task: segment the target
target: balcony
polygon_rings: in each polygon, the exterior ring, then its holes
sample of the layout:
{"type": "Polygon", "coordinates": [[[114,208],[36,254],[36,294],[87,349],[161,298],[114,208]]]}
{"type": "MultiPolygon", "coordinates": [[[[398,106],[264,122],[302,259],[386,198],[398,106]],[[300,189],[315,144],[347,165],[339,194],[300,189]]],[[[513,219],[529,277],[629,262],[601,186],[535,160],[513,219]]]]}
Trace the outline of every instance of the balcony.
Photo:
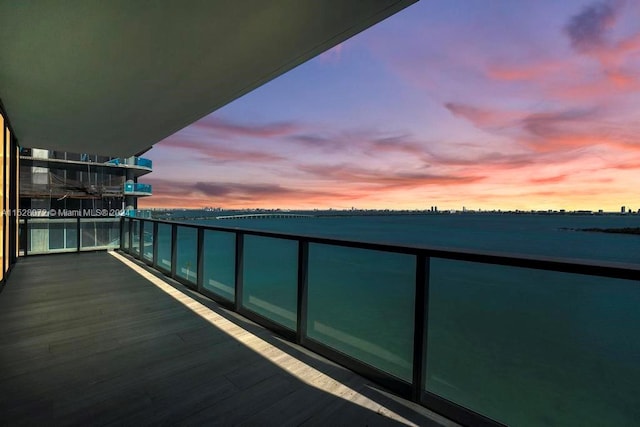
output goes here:
{"type": "Polygon", "coordinates": [[[38,167],[56,170],[62,170],[82,172],[87,172],[89,167],[91,172],[96,172],[106,174],[112,174],[124,173],[123,169],[127,169],[132,173],[134,177],[139,177],[152,172],[152,161],[148,159],[136,157],[112,159],[106,162],[98,162],[90,157],[80,157],[72,159],[63,159],[51,157],[33,157],[31,152],[24,149],[20,156],[20,162],[21,166],[30,167],[38,167]]]}
{"type": "Polygon", "coordinates": [[[454,425],[423,408],[394,396],[359,376],[290,342],[220,306],[174,281],[168,281],[114,252],[101,251],[43,256],[29,256],[19,259],[0,298],[0,394],[0,412],[3,424],[14,425],[160,425],[300,425],[454,425]]]}
{"type": "Polygon", "coordinates": [[[128,182],[124,184],[124,195],[143,196],[152,196],[152,188],[151,184],[135,183],[128,182]]]}
{"type": "MultiPolygon", "coordinates": [[[[267,341],[282,348],[295,348],[317,361],[325,357],[369,378],[389,390],[466,425],[587,425],[597,420],[598,425],[633,425],[640,402],[636,389],[640,379],[638,326],[640,322],[640,267],[636,265],[609,264],[369,243],[123,217],[120,230],[120,250],[186,287],[179,290],[245,326],[251,320],[291,341],[267,341]]],[[[96,289],[99,308],[90,312],[106,313],[112,302],[117,310],[116,295],[132,300],[131,310],[145,317],[156,310],[145,305],[148,299],[135,297],[150,285],[132,279],[100,258],[112,272],[95,271],[96,277],[82,277],[74,270],[53,287],[57,291],[69,277],[82,282],[88,296],[96,289]],[[113,295],[104,294],[112,277],[117,278],[113,295]]],[[[182,379],[174,381],[176,387],[193,387],[198,392],[182,394],[176,401],[193,399],[210,392],[214,379],[206,377],[205,383],[184,384],[182,379]]],[[[183,321],[158,316],[158,323],[141,335],[170,331],[183,321]]],[[[273,412],[307,407],[303,398],[295,402],[286,399],[273,405],[273,412]]],[[[13,278],[38,269],[19,262],[6,290],[10,291],[13,278]]],[[[165,344],[161,351],[137,349],[152,360],[171,348],[165,344]]],[[[214,351],[194,349],[192,357],[207,359],[214,351]]],[[[420,425],[428,424],[428,419],[415,419],[404,411],[402,417],[420,425]]],[[[97,328],[82,339],[103,343],[94,335],[103,329],[97,328]]],[[[89,258],[69,258],[76,270],[89,258]]],[[[138,265],[134,268],[141,274],[160,279],[138,265]]],[[[107,374],[90,379],[98,385],[107,380],[107,374]]],[[[134,374],[123,383],[139,383],[134,374]]],[[[146,405],[144,398],[126,400],[146,405]]],[[[273,351],[262,346],[264,357],[273,351]]],[[[174,360],[175,369],[181,369],[181,362],[174,360]]],[[[117,260],[123,257],[98,253],[117,260]]],[[[336,418],[329,421],[345,423],[345,419],[336,418]]],[[[310,423],[324,419],[311,416],[310,423]]],[[[34,334],[44,326],[34,325],[34,334]]],[[[88,257],[93,254],[64,255],[88,257]]],[[[40,298],[53,298],[45,292],[40,298]]]]}
{"type": "Polygon", "coordinates": [[[117,166],[125,166],[142,168],[146,169],[151,172],[152,168],[152,161],[149,159],[141,157],[137,157],[133,156],[128,158],[115,158],[108,161],[107,164],[111,164],[117,166]]]}

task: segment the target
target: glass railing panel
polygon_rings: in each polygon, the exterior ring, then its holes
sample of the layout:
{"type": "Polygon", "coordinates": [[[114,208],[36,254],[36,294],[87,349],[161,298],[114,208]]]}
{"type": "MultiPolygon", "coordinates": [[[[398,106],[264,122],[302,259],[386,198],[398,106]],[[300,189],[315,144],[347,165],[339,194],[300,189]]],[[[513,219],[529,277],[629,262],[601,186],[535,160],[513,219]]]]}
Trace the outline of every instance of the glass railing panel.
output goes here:
{"type": "Polygon", "coordinates": [[[244,242],[243,277],[244,276],[242,305],[247,308],[285,327],[295,330],[297,323],[297,241],[246,235],[244,242]]]}
{"type": "Polygon", "coordinates": [[[207,290],[230,301],[235,301],[235,233],[209,230],[204,230],[203,255],[203,287],[207,290]]]}
{"type": "Polygon", "coordinates": [[[197,229],[193,227],[178,226],[176,242],[177,246],[176,251],[177,255],[176,260],[176,276],[187,280],[193,283],[197,283],[197,229]]]}
{"type": "Polygon", "coordinates": [[[171,271],[171,255],[172,251],[171,234],[171,225],[162,223],[158,223],[157,240],[158,238],[157,249],[157,256],[156,265],[161,268],[167,271],[171,271]]]}
{"type": "Polygon", "coordinates": [[[132,226],[131,230],[132,234],[131,243],[132,247],[131,248],[131,253],[136,256],[140,256],[140,221],[133,219],[132,222],[132,226]]]}
{"type": "Polygon", "coordinates": [[[426,390],[506,424],[515,426],[562,425],[635,425],[639,417],[640,397],[636,389],[640,383],[640,342],[637,338],[640,321],[640,287],[637,282],[582,275],[432,258],[430,272],[426,390]]]}
{"type": "Polygon", "coordinates": [[[309,244],[307,336],[352,357],[409,382],[412,378],[415,280],[416,263],[415,256],[395,253],[320,244],[309,244]]]}
{"type": "Polygon", "coordinates": [[[143,256],[144,260],[151,262],[153,261],[153,222],[146,221],[142,221],[143,235],[143,240],[142,244],[143,250],[143,256]]]}
{"type": "Polygon", "coordinates": [[[145,167],[151,169],[152,167],[152,160],[146,158],[138,157],[134,160],[136,160],[136,165],[143,167],[145,167]]]}
{"type": "Polygon", "coordinates": [[[134,191],[137,192],[143,193],[147,193],[151,194],[152,192],[152,184],[136,183],[134,185],[134,191]]]}
{"type": "Polygon", "coordinates": [[[77,221],[75,218],[71,219],[54,219],[45,218],[41,219],[29,219],[28,254],[41,254],[77,251],[77,221]]]}
{"type": "Polygon", "coordinates": [[[120,218],[80,218],[80,246],[81,250],[111,249],[118,248],[120,244],[120,218]]]}
{"type": "Polygon", "coordinates": [[[121,234],[123,239],[123,248],[125,251],[129,251],[130,247],[130,237],[129,239],[130,233],[129,229],[130,231],[129,225],[131,220],[127,218],[125,218],[122,224],[123,228],[123,232],[121,234]]]}
{"type": "Polygon", "coordinates": [[[134,183],[128,182],[124,184],[124,194],[138,193],[142,193],[150,195],[152,194],[152,185],[150,184],[138,183],[134,183]]]}

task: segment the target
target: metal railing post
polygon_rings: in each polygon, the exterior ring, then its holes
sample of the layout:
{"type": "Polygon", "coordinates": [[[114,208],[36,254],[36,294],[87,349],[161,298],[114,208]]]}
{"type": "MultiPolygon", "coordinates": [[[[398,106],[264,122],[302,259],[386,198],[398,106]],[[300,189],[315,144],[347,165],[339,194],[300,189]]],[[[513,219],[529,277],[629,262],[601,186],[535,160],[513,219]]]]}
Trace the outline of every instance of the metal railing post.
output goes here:
{"type": "Polygon", "coordinates": [[[236,311],[240,310],[242,306],[243,292],[243,284],[244,240],[244,233],[240,232],[236,232],[235,257],[235,294],[234,307],[236,311]]]}
{"type": "Polygon", "coordinates": [[[173,224],[171,226],[171,277],[175,279],[176,277],[177,265],[176,267],[177,257],[177,225],[173,224]]]}
{"type": "Polygon", "coordinates": [[[197,227],[197,250],[196,254],[197,258],[197,266],[196,273],[197,275],[196,280],[196,284],[198,291],[202,291],[203,286],[204,254],[203,248],[204,242],[204,229],[201,227],[197,227]]]}
{"type": "Polygon", "coordinates": [[[124,229],[124,225],[125,219],[126,218],[122,217],[120,219],[120,239],[119,244],[120,242],[119,248],[122,252],[124,249],[124,234],[125,236],[124,229]]]}
{"type": "Polygon", "coordinates": [[[153,224],[153,232],[152,230],[153,237],[152,235],[153,240],[152,259],[151,263],[154,268],[157,268],[158,266],[157,260],[158,256],[158,223],[154,221],[153,224]]]}
{"type": "Polygon", "coordinates": [[[297,317],[296,340],[298,344],[303,344],[307,335],[307,323],[308,271],[308,256],[309,242],[302,239],[298,241],[298,260],[297,265],[298,269],[297,286],[297,317]]]}
{"type": "Polygon", "coordinates": [[[77,218],[76,216],[76,222],[77,242],[77,252],[80,252],[81,246],[81,230],[80,219],[82,219],[78,216],[77,218]]]}
{"type": "Polygon", "coordinates": [[[25,240],[24,257],[28,256],[28,251],[30,243],[30,235],[28,221],[28,217],[24,217],[25,225],[24,229],[25,235],[25,240]]]}
{"type": "Polygon", "coordinates": [[[414,321],[413,371],[412,386],[412,399],[416,402],[420,402],[423,388],[424,390],[424,374],[426,370],[427,332],[428,312],[429,276],[429,268],[430,258],[421,253],[416,256],[415,294],[414,321]]]}

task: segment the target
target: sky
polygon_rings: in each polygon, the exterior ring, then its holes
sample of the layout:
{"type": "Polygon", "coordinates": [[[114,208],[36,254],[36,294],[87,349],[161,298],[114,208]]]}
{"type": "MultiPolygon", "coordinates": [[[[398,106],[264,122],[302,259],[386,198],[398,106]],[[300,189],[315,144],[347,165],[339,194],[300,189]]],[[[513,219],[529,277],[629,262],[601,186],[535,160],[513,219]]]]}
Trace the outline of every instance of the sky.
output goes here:
{"type": "Polygon", "coordinates": [[[140,207],[204,208],[371,209],[498,209],[580,209],[618,211],[622,205],[640,210],[640,1],[518,0],[422,0],[163,140],[144,155],[154,161],[154,172],[139,181],[153,184],[153,196],[139,201],[140,207]]]}

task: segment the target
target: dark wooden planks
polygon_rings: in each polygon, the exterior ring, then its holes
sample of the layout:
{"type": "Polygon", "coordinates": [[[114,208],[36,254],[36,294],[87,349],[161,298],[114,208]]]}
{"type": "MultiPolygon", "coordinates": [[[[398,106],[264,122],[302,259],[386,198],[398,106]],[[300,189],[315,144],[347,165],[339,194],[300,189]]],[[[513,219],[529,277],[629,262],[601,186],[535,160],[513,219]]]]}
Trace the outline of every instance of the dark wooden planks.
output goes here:
{"type": "MultiPolygon", "coordinates": [[[[10,424],[117,424],[139,425],[208,424],[289,425],[305,424],[398,425],[397,421],[382,416],[361,402],[356,404],[315,387],[233,338],[174,299],[106,252],[25,257],[18,262],[0,299],[0,396],[0,421],[10,424]]],[[[299,358],[354,388],[363,390],[363,379],[290,343],[284,343],[270,332],[221,309],[198,295],[199,300],[233,323],[249,330],[256,340],[264,340],[292,357],[299,358]]],[[[411,419],[418,424],[429,424],[429,420],[417,411],[411,419]]],[[[174,284],[183,293],[190,293],[184,287],[174,284]]]]}

